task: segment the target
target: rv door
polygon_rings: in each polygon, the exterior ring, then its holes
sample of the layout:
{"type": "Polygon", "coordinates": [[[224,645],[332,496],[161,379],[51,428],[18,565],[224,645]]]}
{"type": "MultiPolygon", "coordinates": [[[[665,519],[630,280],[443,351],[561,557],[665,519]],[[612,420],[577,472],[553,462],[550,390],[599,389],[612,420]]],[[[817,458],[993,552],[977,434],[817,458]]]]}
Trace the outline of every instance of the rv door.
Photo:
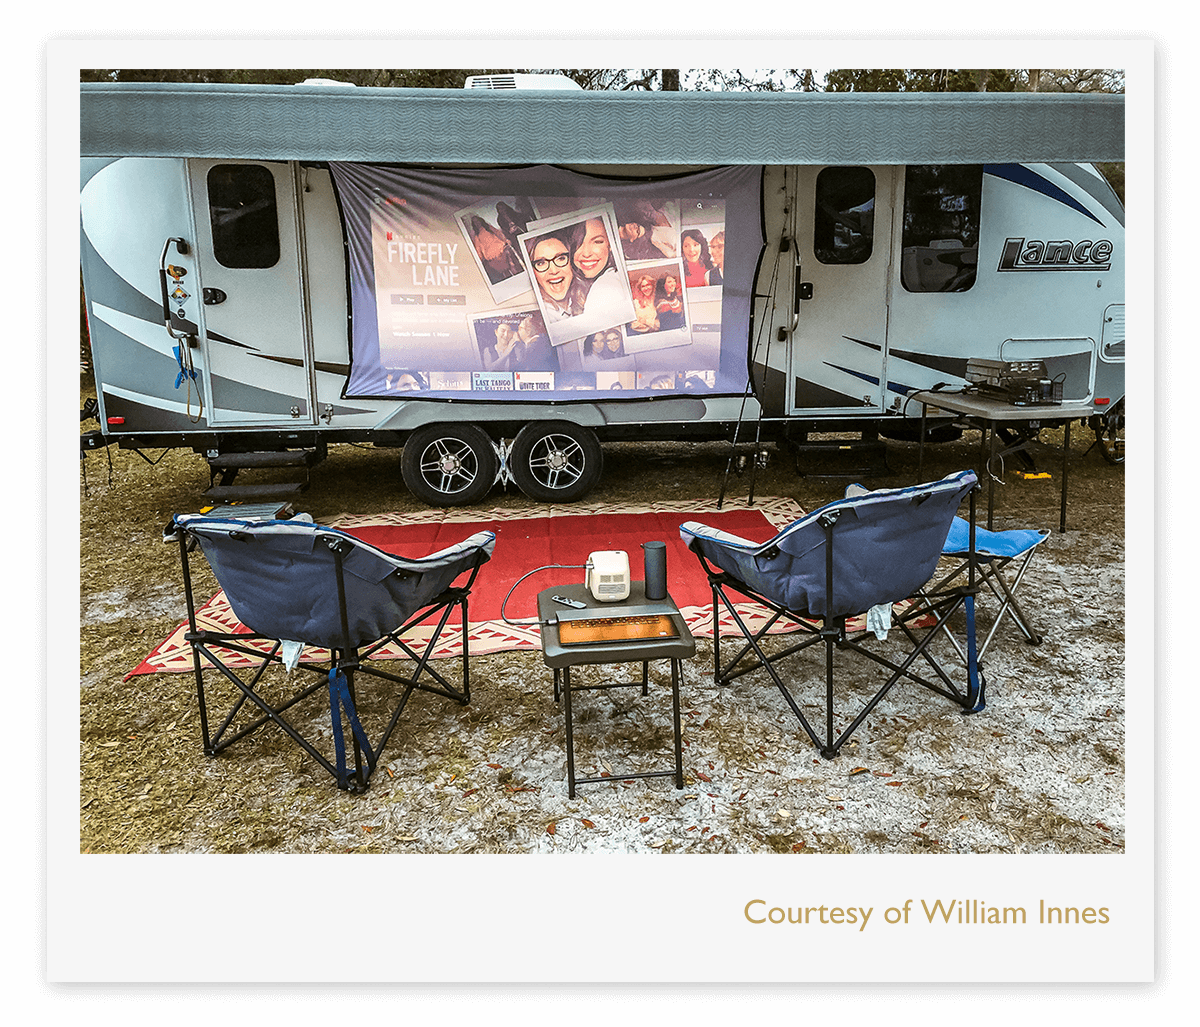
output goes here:
{"type": "Polygon", "coordinates": [[[796,317],[790,339],[791,386],[787,400],[789,413],[850,414],[881,412],[887,400],[886,376],[888,271],[890,262],[894,169],[886,166],[802,166],[797,168],[798,200],[795,208],[798,269],[794,288],[796,317]]]}
{"type": "Polygon", "coordinates": [[[315,423],[311,345],[298,226],[300,221],[293,166],[287,163],[197,159],[188,161],[196,231],[198,280],[193,285],[202,292],[200,332],[209,396],[210,423],[216,426],[307,425],[315,423]]]}

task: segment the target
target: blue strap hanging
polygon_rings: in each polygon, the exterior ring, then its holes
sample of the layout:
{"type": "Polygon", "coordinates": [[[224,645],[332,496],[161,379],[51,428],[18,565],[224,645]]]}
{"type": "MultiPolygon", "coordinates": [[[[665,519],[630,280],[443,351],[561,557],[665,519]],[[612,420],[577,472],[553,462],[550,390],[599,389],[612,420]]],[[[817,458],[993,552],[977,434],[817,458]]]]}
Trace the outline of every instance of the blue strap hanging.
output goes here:
{"type": "Polygon", "coordinates": [[[182,346],[174,346],[173,351],[179,367],[179,371],[175,383],[175,389],[178,390],[185,379],[190,377],[193,381],[197,381],[197,372],[192,368],[185,366],[182,355],[182,346]]]}
{"type": "Polygon", "coordinates": [[[967,627],[966,635],[967,651],[968,699],[973,705],[965,712],[974,713],[984,710],[985,704],[982,672],[978,664],[976,640],[975,605],[973,595],[968,595],[963,598],[967,627]]]}
{"type": "Polygon", "coordinates": [[[341,718],[341,714],[344,709],[349,721],[353,734],[366,756],[369,771],[373,771],[377,758],[367,739],[366,734],[357,716],[353,701],[350,695],[346,676],[337,666],[330,668],[328,677],[329,683],[331,720],[335,749],[338,786],[343,789],[348,788],[348,778],[341,718]]]}

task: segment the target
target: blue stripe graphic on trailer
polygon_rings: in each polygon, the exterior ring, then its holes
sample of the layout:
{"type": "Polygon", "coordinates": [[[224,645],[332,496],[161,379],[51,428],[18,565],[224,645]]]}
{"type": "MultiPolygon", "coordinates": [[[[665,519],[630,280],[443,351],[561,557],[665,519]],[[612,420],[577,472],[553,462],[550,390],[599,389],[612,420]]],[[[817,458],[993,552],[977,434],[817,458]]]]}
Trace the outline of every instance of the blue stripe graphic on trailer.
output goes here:
{"type": "Polygon", "coordinates": [[[986,164],[983,169],[985,173],[1014,183],[1040,193],[1081,213],[1103,227],[1103,222],[1083,205],[1060,188],[1025,166],[1017,164],[986,164]]]}
{"type": "Polygon", "coordinates": [[[874,376],[838,365],[826,362],[826,366],[833,368],[842,372],[861,379],[871,384],[878,385],[881,380],[876,376],[874,376]]]}

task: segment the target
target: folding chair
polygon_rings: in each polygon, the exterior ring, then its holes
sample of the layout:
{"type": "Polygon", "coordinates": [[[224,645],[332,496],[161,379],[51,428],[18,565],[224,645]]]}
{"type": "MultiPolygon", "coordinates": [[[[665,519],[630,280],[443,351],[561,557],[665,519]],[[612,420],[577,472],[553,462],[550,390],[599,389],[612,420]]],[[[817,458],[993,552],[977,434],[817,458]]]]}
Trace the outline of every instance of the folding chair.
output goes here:
{"type": "MultiPolygon", "coordinates": [[[[981,661],[1004,617],[1010,617],[1030,644],[1040,644],[1043,636],[1035,630],[1015,596],[1037,547],[1050,538],[1050,529],[1012,529],[998,532],[976,527],[974,552],[979,569],[979,583],[987,586],[1000,605],[987,636],[979,648],[978,657],[981,661]],[[1004,576],[1004,570],[1015,563],[1015,575],[1008,581],[1004,576]]],[[[967,571],[970,539],[970,526],[964,519],[955,517],[943,547],[943,556],[961,559],[958,566],[935,586],[934,591],[941,589],[967,571]]]]}
{"type": "Polygon", "coordinates": [[[720,686],[761,667],[765,669],[821,755],[832,759],[866,717],[900,679],[911,680],[953,701],[969,714],[984,709],[984,683],[975,652],[974,598],[977,587],[974,560],[969,558],[966,584],[894,610],[894,604],[918,595],[934,573],[952,520],[962,501],[970,496],[970,525],[974,525],[975,472],[963,471],[935,482],[908,488],[876,491],[837,500],[796,521],[766,543],[754,543],[692,521],[681,525],[681,537],[697,556],[708,577],[713,593],[714,677],[720,686]],[[834,650],[857,654],[885,668],[891,675],[836,739],[834,724],[834,650]],[[825,648],[825,739],[820,739],[776,669],[782,661],[820,642],[825,648]],[[929,648],[958,609],[965,609],[967,668],[964,688],[954,681],[929,648]],[[867,612],[868,624],[891,619],[912,648],[897,662],[867,648],[868,636],[852,637],[847,630],[847,619],[867,612]],[[722,666],[719,615],[723,604],[746,642],[729,662],[722,666]],[[802,634],[802,640],[768,656],[761,644],[767,633],[782,618],[802,634]],[[740,594],[771,612],[761,627],[751,631],[729,594],[740,594]],[[913,666],[920,658],[936,680],[917,674],[913,666]]]}
{"type": "Polygon", "coordinates": [[[303,515],[291,520],[244,520],[177,514],[164,530],[164,541],[179,545],[189,624],[185,638],[191,645],[205,754],[214,756],[267,723],[275,723],[346,790],[363,792],[414,689],[469,703],[468,594],[481,565],[489,560],[495,544],[495,534],[483,531],[425,558],[407,559],[388,554],[338,529],[319,526],[303,515]],[[248,633],[199,629],[188,554],[199,544],[233,611],[248,633]],[[358,674],[400,685],[399,699],[382,734],[372,745],[361,722],[354,681],[358,674]],[[331,762],[284,714],[312,694],[327,688],[334,754],[331,762]],[[429,661],[453,610],[460,610],[462,630],[461,686],[452,685],[429,661]],[[234,703],[214,732],[210,730],[203,674],[205,657],[236,689],[234,703]],[[280,703],[268,700],[280,688],[276,681],[267,689],[267,668],[283,664],[289,672],[297,668],[318,678],[280,703]],[[365,663],[389,642],[416,664],[405,677],[365,663]],[[432,618],[437,622],[419,654],[401,636],[432,618]],[[324,664],[298,663],[304,645],[330,651],[324,664]],[[222,652],[250,657],[254,665],[239,675],[222,652]],[[348,767],[342,719],[353,734],[353,768],[348,767]],[[453,584],[463,574],[470,575],[462,585],[453,584]]]}

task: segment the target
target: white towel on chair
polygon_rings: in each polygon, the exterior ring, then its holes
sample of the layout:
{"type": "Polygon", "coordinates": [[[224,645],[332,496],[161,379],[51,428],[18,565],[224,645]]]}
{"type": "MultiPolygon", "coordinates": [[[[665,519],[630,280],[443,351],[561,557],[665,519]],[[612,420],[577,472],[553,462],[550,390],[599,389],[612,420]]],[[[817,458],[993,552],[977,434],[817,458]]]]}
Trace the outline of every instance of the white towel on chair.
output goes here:
{"type": "Polygon", "coordinates": [[[289,673],[294,670],[299,661],[303,646],[302,642],[285,640],[281,642],[280,655],[283,664],[289,673]]]}
{"type": "Polygon", "coordinates": [[[891,625],[892,603],[883,603],[869,608],[867,612],[867,629],[874,633],[877,639],[882,641],[886,640],[891,625]]]}

